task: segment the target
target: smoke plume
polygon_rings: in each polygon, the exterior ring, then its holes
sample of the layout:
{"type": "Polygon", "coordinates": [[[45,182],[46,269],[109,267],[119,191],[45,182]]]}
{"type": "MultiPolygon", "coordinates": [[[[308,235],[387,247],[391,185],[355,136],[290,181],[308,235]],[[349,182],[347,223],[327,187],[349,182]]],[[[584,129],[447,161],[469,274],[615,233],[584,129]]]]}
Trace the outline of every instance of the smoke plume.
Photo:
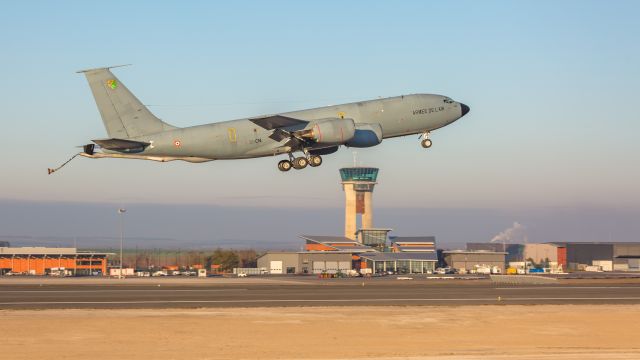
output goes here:
{"type": "Polygon", "coordinates": [[[489,242],[512,243],[520,243],[518,242],[527,243],[528,239],[524,226],[518,222],[514,222],[512,226],[504,230],[492,238],[489,242]]]}

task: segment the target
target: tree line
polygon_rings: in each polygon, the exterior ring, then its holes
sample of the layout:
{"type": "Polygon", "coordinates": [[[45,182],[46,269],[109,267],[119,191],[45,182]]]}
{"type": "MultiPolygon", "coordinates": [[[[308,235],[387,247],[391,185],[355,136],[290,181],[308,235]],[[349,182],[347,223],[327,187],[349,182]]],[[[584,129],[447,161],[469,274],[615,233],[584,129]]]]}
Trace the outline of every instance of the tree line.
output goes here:
{"type": "MultiPolygon", "coordinates": [[[[218,248],[214,250],[177,250],[155,249],[125,249],[123,257],[123,266],[139,269],[143,269],[160,268],[168,266],[175,266],[187,268],[194,265],[200,265],[210,270],[212,264],[220,265],[219,270],[226,272],[230,272],[234,268],[252,268],[257,267],[257,258],[262,254],[253,249],[228,249],[218,248]]],[[[110,257],[110,261],[114,263],[119,261],[119,254],[110,257]]],[[[116,253],[119,252],[112,249],[106,251],[116,253]]]]}

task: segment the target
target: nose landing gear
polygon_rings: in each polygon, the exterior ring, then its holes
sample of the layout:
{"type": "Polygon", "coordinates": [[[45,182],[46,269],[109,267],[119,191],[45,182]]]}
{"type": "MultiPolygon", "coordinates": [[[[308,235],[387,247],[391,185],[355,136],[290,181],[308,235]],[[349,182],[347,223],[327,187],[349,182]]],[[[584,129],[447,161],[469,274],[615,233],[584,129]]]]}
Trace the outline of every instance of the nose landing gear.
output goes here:
{"type": "Polygon", "coordinates": [[[423,134],[420,136],[424,139],[421,142],[421,146],[424,148],[429,148],[432,146],[432,142],[429,138],[430,134],[428,131],[423,134]]]}

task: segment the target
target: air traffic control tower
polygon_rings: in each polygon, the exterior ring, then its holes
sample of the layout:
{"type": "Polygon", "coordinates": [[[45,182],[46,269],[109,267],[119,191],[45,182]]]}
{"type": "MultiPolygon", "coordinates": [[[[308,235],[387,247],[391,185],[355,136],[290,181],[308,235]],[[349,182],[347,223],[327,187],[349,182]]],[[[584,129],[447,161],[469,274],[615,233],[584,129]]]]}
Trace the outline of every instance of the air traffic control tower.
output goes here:
{"type": "Polygon", "coordinates": [[[343,189],[345,193],[345,237],[351,239],[356,240],[358,214],[361,214],[361,229],[373,229],[372,204],[372,195],[374,187],[377,183],[376,181],[379,169],[368,167],[350,167],[348,168],[343,168],[339,170],[341,177],[343,189]]]}

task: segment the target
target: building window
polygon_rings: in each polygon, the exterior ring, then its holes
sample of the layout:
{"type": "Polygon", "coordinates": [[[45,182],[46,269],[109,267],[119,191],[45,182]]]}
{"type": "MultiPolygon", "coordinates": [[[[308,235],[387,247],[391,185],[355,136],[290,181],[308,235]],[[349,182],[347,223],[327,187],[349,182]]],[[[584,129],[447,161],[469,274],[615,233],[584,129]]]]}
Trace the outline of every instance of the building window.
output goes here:
{"type": "Polygon", "coordinates": [[[396,272],[399,274],[406,274],[410,272],[410,261],[406,260],[400,260],[398,261],[397,262],[397,267],[396,272]]]}

